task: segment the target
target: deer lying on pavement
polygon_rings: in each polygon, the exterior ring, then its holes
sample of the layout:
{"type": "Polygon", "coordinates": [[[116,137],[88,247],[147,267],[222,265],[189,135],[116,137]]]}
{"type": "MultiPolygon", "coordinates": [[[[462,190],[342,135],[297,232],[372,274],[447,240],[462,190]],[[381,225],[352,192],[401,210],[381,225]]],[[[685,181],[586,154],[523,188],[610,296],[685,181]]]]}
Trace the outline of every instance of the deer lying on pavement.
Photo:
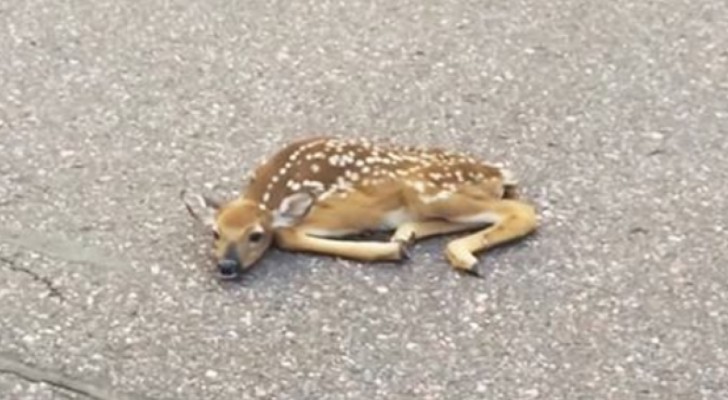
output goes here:
{"type": "Polygon", "coordinates": [[[537,216],[533,206],[517,198],[514,182],[506,171],[466,156],[437,149],[378,145],[365,140],[318,137],[292,142],[255,170],[247,188],[240,197],[223,204],[205,196],[196,196],[196,203],[183,191],[186,206],[191,215],[206,224],[214,238],[214,255],[221,278],[235,278],[258,261],[272,244],[286,250],[318,253],[364,261],[402,260],[409,257],[409,249],[415,240],[438,235],[477,230],[469,235],[449,241],[444,255],[455,270],[476,275],[476,253],[530,234],[537,228],[537,216]],[[393,231],[390,241],[344,241],[346,237],[372,231],[393,231]]]}

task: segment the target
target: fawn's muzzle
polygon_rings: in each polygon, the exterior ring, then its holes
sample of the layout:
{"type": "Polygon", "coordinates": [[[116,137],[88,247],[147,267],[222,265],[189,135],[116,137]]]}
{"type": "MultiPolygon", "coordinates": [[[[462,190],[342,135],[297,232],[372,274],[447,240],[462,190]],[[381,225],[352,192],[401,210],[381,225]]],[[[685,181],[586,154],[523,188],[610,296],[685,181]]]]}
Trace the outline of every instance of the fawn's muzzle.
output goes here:
{"type": "Polygon", "coordinates": [[[226,279],[230,279],[235,278],[242,272],[241,264],[238,255],[233,246],[231,246],[226,252],[225,257],[219,261],[217,265],[218,271],[221,277],[226,279]]]}

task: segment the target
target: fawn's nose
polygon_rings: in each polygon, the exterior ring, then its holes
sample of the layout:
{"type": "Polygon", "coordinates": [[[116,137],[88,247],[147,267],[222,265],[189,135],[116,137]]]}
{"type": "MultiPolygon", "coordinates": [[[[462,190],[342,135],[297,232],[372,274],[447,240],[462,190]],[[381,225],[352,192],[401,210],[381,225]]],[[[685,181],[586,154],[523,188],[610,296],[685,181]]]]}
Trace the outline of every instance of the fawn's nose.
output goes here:
{"type": "Polygon", "coordinates": [[[231,246],[226,253],[224,258],[219,261],[217,265],[218,271],[221,277],[227,279],[235,278],[240,274],[241,270],[241,264],[238,256],[236,251],[231,246]]]}
{"type": "Polygon", "coordinates": [[[234,278],[238,276],[240,272],[241,268],[240,269],[240,264],[237,260],[231,259],[226,258],[219,261],[217,266],[219,274],[223,278],[234,278]]]}

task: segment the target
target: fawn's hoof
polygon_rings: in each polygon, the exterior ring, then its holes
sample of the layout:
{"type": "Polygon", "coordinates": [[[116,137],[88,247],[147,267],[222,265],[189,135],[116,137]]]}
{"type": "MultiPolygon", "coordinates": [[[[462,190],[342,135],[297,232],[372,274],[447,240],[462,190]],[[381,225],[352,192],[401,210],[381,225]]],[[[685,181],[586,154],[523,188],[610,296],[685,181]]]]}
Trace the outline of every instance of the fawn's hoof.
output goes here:
{"type": "Polygon", "coordinates": [[[413,232],[409,237],[405,239],[399,238],[394,238],[393,241],[399,245],[400,258],[403,260],[409,260],[413,257],[411,251],[415,241],[415,236],[413,232]]]}
{"type": "Polygon", "coordinates": [[[468,269],[454,268],[456,272],[470,277],[479,278],[483,278],[481,274],[477,271],[477,268],[473,267],[470,269],[468,269]]]}
{"type": "Polygon", "coordinates": [[[476,268],[477,258],[467,251],[453,244],[449,244],[446,249],[445,254],[448,261],[455,270],[462,273],[472,276],[480,276],[476,268]]]}
{"type": "Polygon", "coordinates": [[[408,241],[395,240],[397,241],[394,241],[398,244],[399,248],[399,250],[400,260],[404,261],[409,260],[412,258],[411,247],[412,249],[412,242],[408,241]]]}

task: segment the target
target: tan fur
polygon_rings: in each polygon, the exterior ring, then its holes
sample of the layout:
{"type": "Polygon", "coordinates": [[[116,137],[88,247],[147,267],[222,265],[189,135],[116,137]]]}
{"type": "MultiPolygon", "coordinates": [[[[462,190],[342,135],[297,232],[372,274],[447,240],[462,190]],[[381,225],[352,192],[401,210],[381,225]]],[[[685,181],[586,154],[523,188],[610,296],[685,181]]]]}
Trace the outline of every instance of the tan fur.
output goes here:
{"type": "MultiPolygon", "coordinates": [[[[468,156],[436,149],[376,145],[362,140],[317,137],[297,141],[285,147],[257,169],[241,199],[228,203],[218,210],[216,224],[221,237],[216,246],[225,247],[245,236],[252,226],[262,226],[281,248],[298,251],[306,251],[363,260],[398,260],[406,256],[408,246],[415,240],[431,236],[478,229],[483,229],[449,243],[445,254],[451,265],[459,270],[472,271],[476,262],[475,253],[527,235],[537,228],[536,212],[532,206],[517,199],[515,184],[510,176],[499,168],[476,160],[468,156]],[[291,195],[303,192],[310,193],[313,199],[310,209],[293,224],[275,230],[271,226],[275,213],[291,195]],[[377,230],[394,230],[391,242],[343,241],[342,236],[377,230]]],[[[261,249],[253,249],[254,257],[246,266],[256,261],[270,244],[267,240],[261,249]]],[[[251,260],[247,254],[241,254],[240,259],[251,260]]]]}

